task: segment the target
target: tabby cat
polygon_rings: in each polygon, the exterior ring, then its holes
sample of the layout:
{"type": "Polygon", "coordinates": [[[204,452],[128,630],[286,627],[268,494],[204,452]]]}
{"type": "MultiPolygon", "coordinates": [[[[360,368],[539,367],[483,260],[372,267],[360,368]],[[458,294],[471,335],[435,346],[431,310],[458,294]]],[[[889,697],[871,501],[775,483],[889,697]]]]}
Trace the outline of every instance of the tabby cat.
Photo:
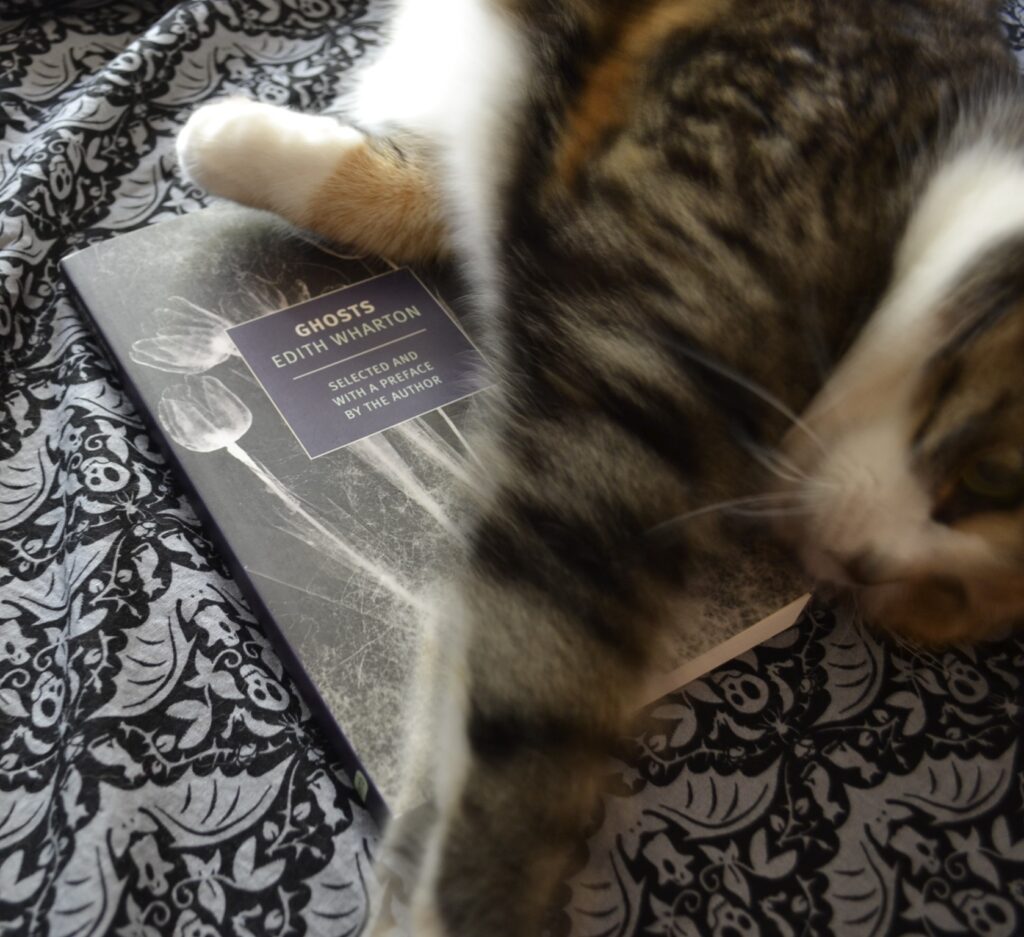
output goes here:
{"type": "Polygon", "coordinates": [[[432,823],[423,849],[413,915],[415,937],[535,937],[567,855],[592,814],[601,760],[620,733],[697,555],[735,532],[727,508],[747,506],[786,514],[783,533],[816,576],[849,587],[874,623],[941,642],[984,634],[1024,613],[1024,110],[993,0],[404,0],[396,8],[390,43],[362,75],[348,123],[233,99],[199,109],[178,139],[186,175],[213,193],[267,210],[321,234],[403,262],[454,256],[472,282],[502,385],[477,434],[487,469],[443,621],[449,653],[440,683],[432,823]]]}

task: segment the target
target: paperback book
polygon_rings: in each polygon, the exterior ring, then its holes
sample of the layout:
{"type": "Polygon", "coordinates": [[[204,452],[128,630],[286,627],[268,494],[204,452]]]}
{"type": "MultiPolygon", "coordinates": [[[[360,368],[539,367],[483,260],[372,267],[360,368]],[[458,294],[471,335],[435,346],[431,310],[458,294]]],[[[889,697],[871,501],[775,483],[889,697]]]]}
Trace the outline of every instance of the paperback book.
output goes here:
{"type": "Polygon", "coordinates": [[[126,385],[263,625],[336,745],[354,751],[368,778],[367,800],[389,799],[396,789],[404,702],[415,658],[423,589],[444,565],[466,497],[460,491],[471,456],[462,430],[473,395],[490,381],[485,361],[444,302],[411,270],[397,270],[385,260],[346,255],[284,230],[279,222],[257,212],[228,207],[209,209],[89,247],[63,259],[63,272],[79,302],[122,372],[126,385]]]}
{"type": "MultiPolygon", "coordinates": [[[[260,212],[224,206],[191,214],[86,248],[61,263],[72,291],[123,374],[124,382],[252,607],[339,752],[362,764],[367,805],[381,813],[397,793],[406,709],[430,590],[450,563],[475,458],[465,432],[471,409],[494,378],[458,311],[459,288],[443,273],[397,269],[385,259],[354,256],[305,238],[260,212]]],[[[791,578],[751,553],[738,563],[710,565],[703,594],[691,587],[695,627],[681,628],[675,661],[712,660],[701,656],[798,594],[791,578]]],[[[698,674],[690,668],[663,675],[652,684],[659,694],[698,674]]]]}

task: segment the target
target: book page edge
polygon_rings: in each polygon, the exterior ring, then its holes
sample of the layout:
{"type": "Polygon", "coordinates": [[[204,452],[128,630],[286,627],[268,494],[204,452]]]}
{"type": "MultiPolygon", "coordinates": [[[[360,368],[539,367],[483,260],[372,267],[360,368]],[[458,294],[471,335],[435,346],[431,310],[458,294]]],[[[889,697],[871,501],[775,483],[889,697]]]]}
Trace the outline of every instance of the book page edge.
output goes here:
{"type": "Polygon", "coordinates": [[[651,704],[725,664],[792,626],[797,620],[810,598],[810,594],[805,594],[771,615],[747,628],[701,655],[670,671],[654,675],[646,687],[640,703],[641,708],[651,704]]]}

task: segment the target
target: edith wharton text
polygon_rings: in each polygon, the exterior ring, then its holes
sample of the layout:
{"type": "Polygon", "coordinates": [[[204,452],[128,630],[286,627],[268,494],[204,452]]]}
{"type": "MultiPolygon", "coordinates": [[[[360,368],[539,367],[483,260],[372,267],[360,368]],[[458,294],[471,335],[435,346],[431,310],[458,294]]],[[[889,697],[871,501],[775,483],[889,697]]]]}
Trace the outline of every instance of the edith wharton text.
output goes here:
{"type": "Polygon", "coordinates": [[[366,300],[296,325],[295,333],[302,338],[320,337],[274,355],[271,359],[276,368],[286,368],[301,361],[324,354],[334,348],[343,348],[349,344],[385,331],[394,327],[412,322],[421,316],[421,311],[414,305],[387,313],[376,315],[376,309],[372,303],[366,300]]]}
{"type": "Polygon", "coordinates": [[[431,361],[422,358],[417,351],[400,351],[402,339],[418,333],[406,330],[405,334],[393,337],[383,334],[378,342],[364,342],[397,326],[413,323],[423,315],[415,304],[380,315],[372,302],[364,300],[294,325],[295,334],[310,341],[270,356],[275,368],[284,369],[340,348],[350,353],[303,372],[299,367],[295,379],[309,376],[349,361],[355,365],[346,373],[326,381],[333,405],[341,408],[347,421],[381,409],[443,383],[431,361]],[[368,361],[364,356],[395,345],[395,354],[368,361]]]}

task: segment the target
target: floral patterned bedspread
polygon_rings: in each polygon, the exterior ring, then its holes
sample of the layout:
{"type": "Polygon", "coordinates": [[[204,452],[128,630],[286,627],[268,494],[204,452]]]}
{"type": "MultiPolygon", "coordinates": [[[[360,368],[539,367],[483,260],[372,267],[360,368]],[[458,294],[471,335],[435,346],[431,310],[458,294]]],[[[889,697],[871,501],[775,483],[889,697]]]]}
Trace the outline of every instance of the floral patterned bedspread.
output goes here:
{"type": "MultiPolygon", "coordinates": [[[[118,380],[69,301],[56,264],[69,250],[200,207],[204,198],[175,175],[172,138],[200,102],[235,92],[312,111],[330,107],[344,87],[346,72],[377,36],[376,14],[364,0],[88,0],[60,3],[7,0],[0,10],[0,837],[0,933],[140,937],[356,935],[365,917],[376,826],[359,805],[348,765],[337,764],[120,389],[118,380]]],[[[1024,644],[1017,640],[936,654],[883,642],[837,612],[818,608],[793,629],[652,708],[650,724],[630,746],[590,850],[567,889],[555,932],[585,935],[908,935],[971,934],[1004,937],[1024,931],[1024,767],[1021,759],[1024,644]]],[[[1004,13],[1014,42],[1024,46],[1024,4],[1017,0],[1004,13]]]]}

